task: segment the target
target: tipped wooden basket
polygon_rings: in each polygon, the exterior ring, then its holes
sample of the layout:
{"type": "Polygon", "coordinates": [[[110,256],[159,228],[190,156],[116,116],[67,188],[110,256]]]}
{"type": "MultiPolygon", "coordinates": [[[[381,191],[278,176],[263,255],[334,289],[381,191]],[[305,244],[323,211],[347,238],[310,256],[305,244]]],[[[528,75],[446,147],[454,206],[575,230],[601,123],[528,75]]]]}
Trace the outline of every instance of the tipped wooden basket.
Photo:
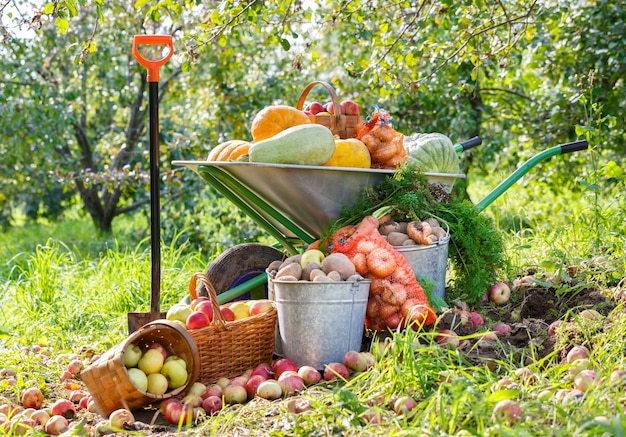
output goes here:
{"type": "Polygon", "coordinates": [[[178,324],[165,320],[156,320],[145,325],[133,333],[125,340],[106,352],[96,361],[82,371],[80,375],[95,402],[98,412],[106,418],[116,409],[125,408],[131,410],[146,406],[184,393],[190,384],[196,381],[199,369],[198,349],[189,332],[178,324]],[[168,355],[177,355],[187,363],[188,378],[183,386],[160,395],[155,395],[139,389],[132,383],[123,361],[123,356],[127,347],[134,343],[144,350],[154,343],[159,343],[164,346],[167,351],[168,355]]]}
{"type": "Polygon", "coordinates": [[[262,363],[269,363],[272,359],[275,337],[275,328],[277,320],[277,310],[274,302],[270,311],[234,321],[225,321],[220,310],[216,292],[208,277],[202,273],[197,273],[192,276],[189,286],[189,291],[191,302],[198,296],[196,289],[198,280],[203,283],[213,307],[213,320],[210,326],[189,331],[197,346],[200,359],[200,369],[198,380],[206,385],[214,383],[221,377],[232,378],[262,363]]]}
{"type": "MultiPolygon", "coordinates": [[[[348,115],[336,114],[334,115],[314,115],[314,122],[325,126],[329,128],[333,134],[338,136],[342,139],[355,138],[355,127],[363,121],[360,115],[348,115]]],[[[303,110],[304,105],[306,98],[311,90],[318,85],[324,87],[329,94],[335,110],[340,107],[340,103],[334,88],[329,83],[322,81],[314,81],[307,85],[300,95],[296,105],[296,109],[303,110]]]]}

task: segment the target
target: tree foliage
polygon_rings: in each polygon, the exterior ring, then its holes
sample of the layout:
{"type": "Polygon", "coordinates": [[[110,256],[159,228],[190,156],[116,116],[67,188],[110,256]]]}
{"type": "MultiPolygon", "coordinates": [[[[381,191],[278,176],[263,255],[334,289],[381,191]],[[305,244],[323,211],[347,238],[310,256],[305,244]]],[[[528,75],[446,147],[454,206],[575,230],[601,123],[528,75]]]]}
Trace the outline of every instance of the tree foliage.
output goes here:
{"type": "MultiPolygon", "coordinates": [[[[218,142],[235,138],[249,139],[249,121],[257,111],[272,103],[295,104],[302,89],[314,79],[332,82],[340,97],[357,100],[368,114],[376,104],[392,112],[397,129],[405,133],[439,131],[458,141],[479,134],[484,140],[483,146],[464,155],[466,172],[487,172],[495,165],[512,170],[518,162],[545,148],[586,135],[603,158],[619,162],[625,149],[625,129],[614,121],[624,108],[624,54],[626,10],[620,2],[606,0],[485,2],[481,0],[402,1],[362,0],[322,1],[272,1],[149,2],[53,1],[46,4],[29,20],[38,30],[35,38],[21,38],[8,27],[0,29],[5,37],[0,63],[7,74],[0,81],[0,96],[6,103],[0,110],[0,150],[7,164],[0,172],[1,223],[8,224],[13,208],[26,206],[30,216],[58,216],[71,202],[82,202],[98,229],[107,230],[115,216],[147,203],[146,74],[130,55],[133,33],[168,33],[174,36],[176,56],[164,67],[160,113],[161,155],[165,199],[177,199],[191,214],[172,213],[193,228],[198,225],[196,196],[209,193],[198,178],[170,166],[173,159],[200,159],[218,142]]],[[[572,182],[563,174],[577,173],[582,167],[584,157],[571,157],[540,173],[557,184],[572,182]]],[[[322,90],[316,90],[309,98],[328,99],[322,90]]]]}

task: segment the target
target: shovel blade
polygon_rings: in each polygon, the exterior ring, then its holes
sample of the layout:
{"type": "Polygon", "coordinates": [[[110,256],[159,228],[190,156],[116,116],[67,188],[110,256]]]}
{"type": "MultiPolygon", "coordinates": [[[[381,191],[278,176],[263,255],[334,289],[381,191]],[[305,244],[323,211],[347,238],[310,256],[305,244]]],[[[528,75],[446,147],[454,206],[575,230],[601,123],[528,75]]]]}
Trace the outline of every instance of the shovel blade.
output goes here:
{"type": "Polygon", "coordinates": [[[166,319],[166,312],[154,313],[150,312],[146,313],[135,312],[127,313],[128,319],[128,325],[129,335],[136,331],[140,328],[146,324],[159,319],[166,319]]]}

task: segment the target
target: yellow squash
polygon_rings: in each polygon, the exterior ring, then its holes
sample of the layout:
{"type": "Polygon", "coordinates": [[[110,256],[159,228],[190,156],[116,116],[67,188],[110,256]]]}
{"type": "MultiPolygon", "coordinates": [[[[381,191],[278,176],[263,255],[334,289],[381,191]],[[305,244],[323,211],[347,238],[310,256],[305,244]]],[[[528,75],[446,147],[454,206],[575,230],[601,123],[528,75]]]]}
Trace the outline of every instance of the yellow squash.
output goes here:
{"type": "Polygon", "coordinates": [[[355,138],[350,138],[348,139],[335,139],[335,151],[332,157],[323,165],[327,166],[342,167],[367,168],[370,168],[371,164],[371,158],[370,153],[366,145],[361,141],[355,138]]]}

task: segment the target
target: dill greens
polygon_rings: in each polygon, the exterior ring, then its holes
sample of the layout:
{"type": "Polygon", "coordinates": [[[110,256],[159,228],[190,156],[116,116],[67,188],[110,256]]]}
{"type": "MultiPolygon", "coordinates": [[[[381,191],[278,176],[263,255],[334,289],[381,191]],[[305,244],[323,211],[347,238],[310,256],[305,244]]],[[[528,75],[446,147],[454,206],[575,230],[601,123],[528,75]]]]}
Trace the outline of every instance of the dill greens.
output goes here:
{"type": "Polygon", "coordinates": [[[338,219],[331,222],[322,237],[322,241],[327,241],[330,236],[341,227],[358,224],[364,217],[385,206],[392,207],[391,216],[396,220],[422,220],[429,217],[433,217],[448,224],[450,231],[450,241],[448,251],[450,266],[453,274],[448,288],[447,297],[463,299],[471,304],[477,304],[503,271],[508,271],[510,264],[505,254],[503,236],[497,231],[493,222],[489,217],[481,215],[469,200],[457,199],[449,195],[444,195],[429,185],[425,177],[410,166],[406,166],[383,180],[374,188],[366,188],[353,207],[343,208],[338,219]]]}

